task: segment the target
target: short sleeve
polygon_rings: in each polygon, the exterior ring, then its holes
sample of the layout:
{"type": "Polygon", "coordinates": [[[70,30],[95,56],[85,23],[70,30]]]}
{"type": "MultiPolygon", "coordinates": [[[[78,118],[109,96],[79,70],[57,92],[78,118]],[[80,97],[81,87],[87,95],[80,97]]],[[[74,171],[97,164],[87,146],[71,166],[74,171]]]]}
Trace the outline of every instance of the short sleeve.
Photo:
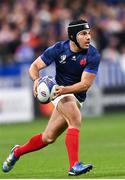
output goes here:
{"type": "Polygon", "coordinates": [[[53,62],[54,62],[57,57],[57,53],[58,55],[57,50],[57,45],[58,47],[57,43],[55,44],[52,46],[51,46],[45,50],[41,56],[40,55],[41,58],[47,66],[51,64],[53,62]]]}
{"type": "Polygon", "coordinates": [[[97,53],[92,57],[91,56],[90,60],[88,60],[88,62],[84,70],[84,71],[92,73],[97,74],[100,61],[100,55],[101,54],[97,53]]]}

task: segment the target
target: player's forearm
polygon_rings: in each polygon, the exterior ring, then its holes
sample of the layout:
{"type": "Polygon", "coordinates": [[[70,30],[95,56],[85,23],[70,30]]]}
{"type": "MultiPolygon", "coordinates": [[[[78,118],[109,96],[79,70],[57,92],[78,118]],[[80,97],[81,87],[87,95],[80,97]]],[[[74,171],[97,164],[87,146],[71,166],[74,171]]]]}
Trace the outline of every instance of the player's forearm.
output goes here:
{"type": "Polygon", "coordinates": [[[29,69],[29,74],[31,78],[33,81],[39,78],[39,71],[44,68],[46,67],[46,65],[43,60],[42,60],[40,56],[31,64],[31,65],[29,69]]]}
{"type": "Polygon", "coordinates": [[[39,78],[39,70],[37,66],[33,63],[32,63],[29,69],[29,73],[30,77],[33,81],[39,78]]]}
{"type": "Polygon", "coordinates": [[[75,93],[83,92],[84,91],[88,90],[88,89],[90,86],[91,85],[86,83],[80,82],[73,85],[69,86],[67,86],[63,87],[62,94],[75,93]]]}

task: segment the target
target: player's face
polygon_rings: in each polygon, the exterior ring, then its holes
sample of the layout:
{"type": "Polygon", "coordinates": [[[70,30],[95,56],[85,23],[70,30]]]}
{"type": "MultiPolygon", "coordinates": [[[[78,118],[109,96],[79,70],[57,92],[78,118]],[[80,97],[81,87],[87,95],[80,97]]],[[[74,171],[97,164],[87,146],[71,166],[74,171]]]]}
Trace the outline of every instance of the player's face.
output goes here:
{"type": "Polygon", "coordinates": [[[84,30],[79,32],[77,35],[77,40],[79,44],[82,49],[88,49],[89,47],[90,42],[91,38],[91,36],[90,29],[86,30],[84,30]]]}

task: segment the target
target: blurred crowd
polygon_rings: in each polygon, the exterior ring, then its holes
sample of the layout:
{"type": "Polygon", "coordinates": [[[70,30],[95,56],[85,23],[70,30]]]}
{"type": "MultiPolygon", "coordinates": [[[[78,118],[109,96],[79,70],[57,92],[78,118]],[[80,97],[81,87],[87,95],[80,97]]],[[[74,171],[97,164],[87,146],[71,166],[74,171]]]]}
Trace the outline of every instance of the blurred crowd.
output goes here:
{"type": "Polygon", "coordinates": [[[66,29],[69,22],[74,19],[81,18],[87,19],[89,23],[92,28],[92,44],[99,49],[102,55],[102,60],[113,62],[120,61],[125,72],[125,0],[60,0],[0,0],[0,65],[3,66],[7,64],[16,63],[31,62],[45,50],[49,46],[60,40],[64,40],[67,38],[67,34],[66,29]]]}

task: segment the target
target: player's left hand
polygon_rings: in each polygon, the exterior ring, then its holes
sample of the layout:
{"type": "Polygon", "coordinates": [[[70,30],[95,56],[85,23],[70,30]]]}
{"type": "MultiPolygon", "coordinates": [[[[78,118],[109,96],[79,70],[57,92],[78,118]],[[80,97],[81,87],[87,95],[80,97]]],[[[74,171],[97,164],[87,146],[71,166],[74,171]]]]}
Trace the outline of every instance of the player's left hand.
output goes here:
{"type": "Polygon", "coordinates": [[[59,96],[63,94],[64,86],[56,86],[53,98],[53,100],[59,96]]]}

